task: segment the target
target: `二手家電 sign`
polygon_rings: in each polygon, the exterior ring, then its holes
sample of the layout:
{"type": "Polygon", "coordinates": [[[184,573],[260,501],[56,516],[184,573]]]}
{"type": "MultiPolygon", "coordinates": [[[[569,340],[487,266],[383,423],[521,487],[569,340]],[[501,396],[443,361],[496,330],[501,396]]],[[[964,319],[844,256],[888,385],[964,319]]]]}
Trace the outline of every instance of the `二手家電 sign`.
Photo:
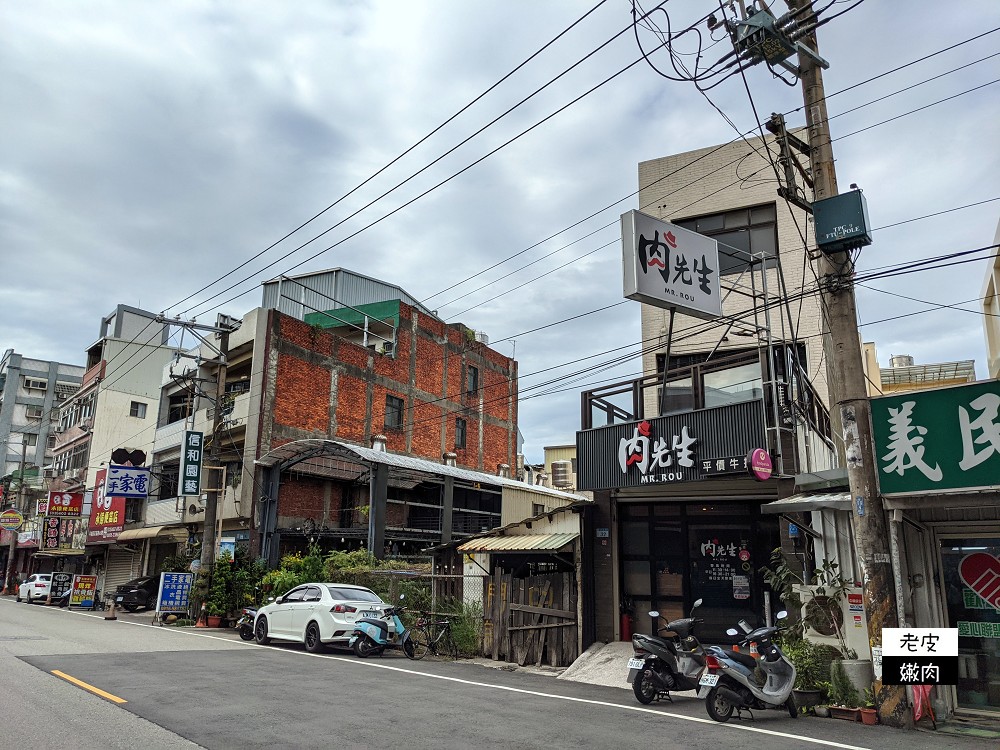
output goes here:
{"type": "Polygon", "coordinates": [[[958,628],[882,628],[882,679],[884,684],[899,685],[956,685],[958,675],[958,628]]]}
{"type": "Polygon", "coordinates": [[[96,589],[97,576],[93,575],[78,575],[73,576],[72,592],[70,598],[70,606],[76,606],[86,608],[93,608],[96,589]]]}
{"type": "Polygon", "coordinates": [[[621,215],[621,225],[623,249],[624,294],[626,298],[667,309],[673,308],[699,318],[714,319],[722,315],[719,274],[718,241],[637,211],[633,210],[621,215]]]}
{"type": "Polygon", "coordinates": [[[181,459],[180,494],[186,496],[201,495],[201,480],[204,436],[202,432],[194,431],[185,431],[181,459]]]}
{"type": "Polygon", "coordinates": [[[178,572],[170,573],[161,573],[156,609],[156,613],[170,613],[187,612],[189,605],[190,592],[193,581],[193,573],[185,572],[178,572]]]}
{"type": "Polygon", "coordinates": [[[109,497],[142,498],[147,497],[149,488],[149,468],[114,465],[110,465],[106,479],[105,490],[105,495],[109,497]]]}

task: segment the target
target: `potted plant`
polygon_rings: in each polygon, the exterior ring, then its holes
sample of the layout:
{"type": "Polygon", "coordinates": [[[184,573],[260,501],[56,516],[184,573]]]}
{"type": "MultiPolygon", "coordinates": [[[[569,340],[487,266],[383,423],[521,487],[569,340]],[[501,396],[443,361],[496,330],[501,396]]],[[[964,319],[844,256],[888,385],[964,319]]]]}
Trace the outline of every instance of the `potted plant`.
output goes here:
{"type": "Polygon", "coordinates": [[[836,660],[831,667],[830,712],[831,717],[847,719],[853,721],[858,721],[860,717],[859,705],[860,699],[858,691],[847,676],[841,660],[836,660]]]}
{"type": "Polygon", "coordinates": [[[878,723],[877,706],[875,699],[875,693],[873,687],[869,687],[865,691],[863,700],[863,704],[860,709],[861,717],[862,722],[867,725],[873,725],[878,723]]]}
{"type": "Polygon", "coordinates": [[[828,681],[818,681],[817,685],[823,696],[820,703],[812,707],[816,716],[826,718],[830,716],[829,697],[831,693],[831,683],[828,681]]]}
{"type": "Polygon", "coordinates": [[[808,708],[818,705],[823,699],[824,695],[820,683],[824,673],[824,665],[820,649],[814,644],[806,639],[800,638],[794,639],[790,638],[781,643],[781,649],[796,667],[796,681],[793,690],[795,705],[801,708],[808,708]]]}

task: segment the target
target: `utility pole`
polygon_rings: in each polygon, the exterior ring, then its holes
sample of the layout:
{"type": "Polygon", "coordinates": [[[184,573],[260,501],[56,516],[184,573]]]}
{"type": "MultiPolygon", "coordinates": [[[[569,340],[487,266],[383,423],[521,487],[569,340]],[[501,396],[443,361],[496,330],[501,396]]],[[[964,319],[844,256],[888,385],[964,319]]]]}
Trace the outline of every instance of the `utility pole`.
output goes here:
{"type": "Polygon", "coordinates": [[[209,456],[211,482],[205,507],[204,528],[201,555],[201,571],[210,575],[213,571],[216,558],[218,505],[223,491],[223,471],[213,469],[221,464],[221,442],[224,419],[223,409],[225,397],[230,330],[220,314],[217,326],[219,339],[216,391],[214,402],[212,437],[209,456]]]}
{"type": "MultiPolygon", "coordinates": [[[[882,646],[882,628],[898,627],[895,587],[891,565],[887,519],[878,487],[871,423],[871,408],[867,393],[857,320],[852,261],[848,251],[829,255],[822,253],[819,262],[823,309],[828,329],[832,356],[828,356],[829,387],[842,431],[852,504],[852,525],[862,573],[870,646],[882,646]]],[[[799,63],[809,141],[814,201],[837,196],[838,191],[821,68],[814,56],[799,53],[799,63]]],[[[882,684],[875,697],[882,723],[900,727],[909,722],[904,688],[882,684]]],[[[805,46],[818,53],[815,30],[800,37],[805,46]]],[[[788,0],[791,14],[812,4],[811,0],[788,0]]],[[[804,13],[801,23],[808,24],[814,19],[811,6],[804,13]]]]}
{"type": "MultiPolygon", "coordinates": [[[[13,591],[14,581],[14,562],[17,549],[18,535],[17,530],[12,530],[8,550],[7,568],[4,589],[9,593],[13,591]]],[[[18,500],[15,508],[23,514],[25,510],[26,487],[24,475],[25,469],[27,444],[25,436],[22,432],[22,449],[19,467],[19,482],[18,500]]]]}

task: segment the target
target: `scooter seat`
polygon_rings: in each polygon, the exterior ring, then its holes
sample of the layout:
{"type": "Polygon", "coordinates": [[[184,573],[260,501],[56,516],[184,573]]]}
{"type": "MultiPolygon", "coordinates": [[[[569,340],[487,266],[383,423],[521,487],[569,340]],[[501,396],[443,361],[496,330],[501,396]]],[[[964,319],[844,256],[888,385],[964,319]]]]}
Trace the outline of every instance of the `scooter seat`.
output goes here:
{"type": "Polygon", "coordinates": [[[750,655],[728,649],[722,649],[726,656],[753,671],[757,666],[756,660],[750,655]]]}
{"type": "Polygon", "coordinates": [[[388,633],[388,623],[383,620],[372,618],[361,618],[356,621],[355,627],[362,623],[373,625],[385,633],[388,633]]]}

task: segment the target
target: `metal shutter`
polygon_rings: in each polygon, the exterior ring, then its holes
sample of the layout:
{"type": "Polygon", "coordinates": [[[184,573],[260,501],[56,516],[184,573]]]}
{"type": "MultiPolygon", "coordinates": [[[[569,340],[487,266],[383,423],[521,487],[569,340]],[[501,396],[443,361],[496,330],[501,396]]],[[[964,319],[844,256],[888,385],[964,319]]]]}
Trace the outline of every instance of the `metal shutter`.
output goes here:
{"type": "Polygon", "coordinates": [[[105,572],[102,593],[105,597],[114,591],[118,586],[138,577],[141,553],[111,546],[109,550],[107,566],[105,572]]]}

